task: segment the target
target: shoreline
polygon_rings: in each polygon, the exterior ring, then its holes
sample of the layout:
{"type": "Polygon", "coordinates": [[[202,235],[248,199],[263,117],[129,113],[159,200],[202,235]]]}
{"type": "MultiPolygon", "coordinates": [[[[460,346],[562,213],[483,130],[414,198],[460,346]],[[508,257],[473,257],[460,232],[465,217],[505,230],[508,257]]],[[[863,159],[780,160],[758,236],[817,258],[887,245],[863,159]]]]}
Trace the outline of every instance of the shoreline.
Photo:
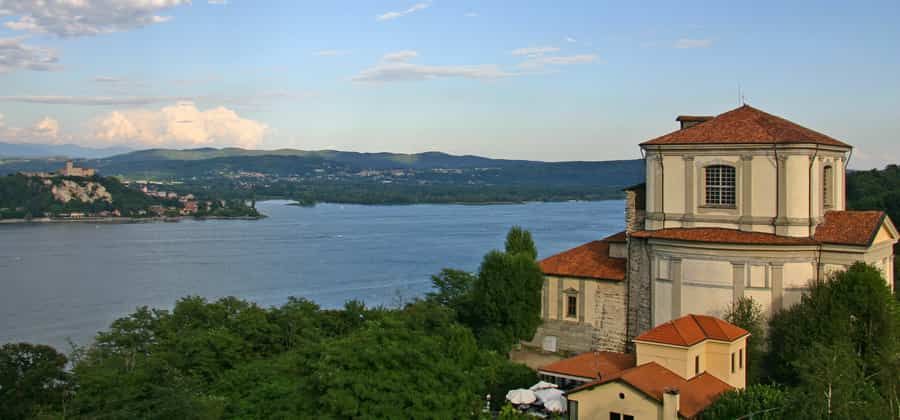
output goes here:
{"type": "Polygon", "coordinates": [[[236,217],[216,216],[205,216],[201,217],[189,216],[163,217],[148,217],[144,218],[122,217],[87,217],[71,219],[49,218],[15,219],[0,219],[0,225],[5,224],[43,224],[66,223],[90,223],[113,224],[152,223],[171,223],[180,222],[184,220],[195,220],[199,221],[208,220],[258,220],[268,217],[264,215],[258,216],[240,216],[236,217]]]}

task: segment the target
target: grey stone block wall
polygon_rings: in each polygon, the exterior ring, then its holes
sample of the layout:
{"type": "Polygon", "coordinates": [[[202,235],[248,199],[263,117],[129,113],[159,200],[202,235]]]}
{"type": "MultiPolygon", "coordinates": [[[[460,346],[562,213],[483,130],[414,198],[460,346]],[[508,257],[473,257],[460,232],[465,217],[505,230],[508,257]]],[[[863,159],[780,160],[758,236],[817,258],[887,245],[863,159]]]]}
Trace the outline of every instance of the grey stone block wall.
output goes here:
{"type": "Polygon", "coordinates": [[[645,240],[628,237],[629,255],[626,274],[628,311],[627,322],[627,347],[629,351],[633,350],[632,340],[638,335],[652,327],[651,313],[652,309],[651,294],[651,272],[649,251],[645,240]]]}

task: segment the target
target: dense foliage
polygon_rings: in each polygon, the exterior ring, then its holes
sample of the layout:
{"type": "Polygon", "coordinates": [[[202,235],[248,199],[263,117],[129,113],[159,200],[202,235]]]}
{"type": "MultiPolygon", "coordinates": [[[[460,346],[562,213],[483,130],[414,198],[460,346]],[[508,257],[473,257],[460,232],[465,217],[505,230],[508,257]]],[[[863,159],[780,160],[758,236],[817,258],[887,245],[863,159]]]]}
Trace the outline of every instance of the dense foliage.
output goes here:
{"type": "Polygon", "coordinates": [[[492,251],[485,255],[476,275],[457,270],[446,269],[432,279],[435,291],[428,295],[428,300],[445,306],[454,310],[460,321],[471,328],[483,348],[505,353],[517,342],[532,338],[540,322],[540,300],[543,275],[535,259],[537,252],[529,232],[515,226],[508,232],[505,251],[492,251]]]}
{"type": "Polygon", "coordinates": [[[758,420],[779,420],[785,417],[782,412],[787,403],[787,394],[783,389],[777,386],[760,384],[748,385],[744,390],[734,390],[723,393],[714,404],[702,412],[701,420],[732,420],[753,414],[752,418],[758,420]]]}
{"type": "Polygon", "coordinates": [[[11,419],[39,417],[45,414],[63,411],[68,375],[64,370],[68,359],[50,346],[22,343],[3,345],[0,349],[0,418],[11,419]]]}
{"type": "Polygon", "coordinates": [[[712,405],[703,418],[731,418],[742,411],[747,414],[755,410],[783,407],[775,418],[845,419],[868,418],[900,418],[900,305],[894,298],[878,268],[857,262],[846,271],[836,273],[826,281],[813,284],[804,294],[800,303],[775,314],[769,322],[766,353],[763,358],[766,380],[785,387],[785,404],[778,404],[770,389],[760,388],[757,393],[730,393],[712,405]]]}
{"type": "MultiPolygon", "coordinates": [[[[874,169],[867,171],[855,171],[847,173],[847,208],[855,210],[884,210],[894,223],[900,223],[900,166],[894,164],[886,166],[883,170],[874,169]]],[[[895,279],[894,277],[895,291],[900,287],[900,271],[894,269],[895,279]]],[[[895,249],[895,266],[899,266],[900,256],[900,244],[895,249]]]]}

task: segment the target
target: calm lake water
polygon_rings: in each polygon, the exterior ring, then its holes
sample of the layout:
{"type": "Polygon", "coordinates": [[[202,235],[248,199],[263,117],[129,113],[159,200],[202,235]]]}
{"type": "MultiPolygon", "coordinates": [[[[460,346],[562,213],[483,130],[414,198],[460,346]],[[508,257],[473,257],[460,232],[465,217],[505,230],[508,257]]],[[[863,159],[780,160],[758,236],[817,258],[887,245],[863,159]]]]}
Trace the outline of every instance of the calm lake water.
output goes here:
{"type": "Polygon", "coordinates": [[[267,306],[283,304],[288,296],[304,296],[326,307],[338,307],[351,298],[362,300],[371,305],[391,305],[423,294],[430,289],[429,277],[445,266],[474,271],[487,250],[502,247],[506,231],[515,224],[530,230],[543,257],[616,232],[624,226],[623,201],[548,203],[478,206],[452,205],[375,206],[323,204],[310,208],[289,206],[283,201],[258,202],[258,208],[270,217],[259,221],[184,221],[177,223],[0,225],[0,342],[23,341],[49,344],[68,352],[67,338],[83,345],[118,317],[131,313],[137,306],[171,308],[177,298],[190,294],[212,298],[233,295],[267,306]]]}

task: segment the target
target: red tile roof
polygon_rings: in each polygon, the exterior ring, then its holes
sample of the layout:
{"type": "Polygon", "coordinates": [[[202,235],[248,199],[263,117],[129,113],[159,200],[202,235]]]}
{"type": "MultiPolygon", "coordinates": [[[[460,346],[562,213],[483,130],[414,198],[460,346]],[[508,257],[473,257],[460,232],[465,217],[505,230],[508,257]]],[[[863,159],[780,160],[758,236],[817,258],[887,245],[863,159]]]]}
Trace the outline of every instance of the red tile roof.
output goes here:
{"type": "Polygon", "coordinates": [[[886,216],[883,211],[827,211],[824,220],[816,229],[814,237],[820,243],[869,246],[884,222],[886,216]]]}
{"type": "Polygon", "coordinates": [[[593,241],[577,247],[549,257],[539,262],[540,268],[544,274],[572,277],[592,278],[621,281],[625,278],[626,259],[609,257],[609,248],[610,244],[624,241],[625,234],[622,232],[597,241],[593,241]]]}
{"type": "Polygon", "coordinates": [[[789,121],[746,105],[740,107],[717,116],[709,120],[665,135],[645,142],[640,145],[709,144],[777,144],[808,143],[846,147],[851,147],[840,141],[789,121]]]}
{"type": "Polygon", "coordinates": [[[645,230],[632,232],[629,236],[645,239],[658,239],[694,242],[720,243],[750,245],[805,245],[834,244],[858,246],[869,246],[888,216],[882,211],[828,211],[825,215],[823,222],[817,226],[814,237],[791,237],[759,232],[747,232],[734,229],[716,228],[669,228],[649,231],[645,230]]]}
{"type": "Polygon", "coordinates": [[[814,245],[818,243],[813,239],[802,237],[790,237],[758,232],[747,232],[734,229],[716,228],[668,228],[651,231],[636,231],[631,233],[632,237],[640,238],[663,239],[697,242],[704,242],[738,244],[794,245],[814,245]]]}
{"type": "Polygon", "coordinates": [[[689,418],[697,415],[714,402],[717,396],[733,388],[730,385],[705,372],[688,380],[654,362],[648,363],[623,371],[616,375],[580,386],[569,391],[568,395],[591,389],[604,384],[616,381],[623,382],[661,403],[663,399],[663,392],[667,389],[679,389],[680,416],[689,418]]]}
{"type": "Polygon", "coordinates": [[[604,351],[598,352],[588,352],[549,364],[540,368],[538,371],[591,379],[602,379],[620,372],[624,370],[635,366],[635,356],[631,354],[620,353],[604,351]]]}
{"type": "Polygon", "coordinates": [[[715,317],[704,315],[689,314],[680,318],[667,322],[645,332],[634,339],[636,341],[645,341],[687,347],[708,339],[731,342],[750,333],[746,330],[715,317]]]}

